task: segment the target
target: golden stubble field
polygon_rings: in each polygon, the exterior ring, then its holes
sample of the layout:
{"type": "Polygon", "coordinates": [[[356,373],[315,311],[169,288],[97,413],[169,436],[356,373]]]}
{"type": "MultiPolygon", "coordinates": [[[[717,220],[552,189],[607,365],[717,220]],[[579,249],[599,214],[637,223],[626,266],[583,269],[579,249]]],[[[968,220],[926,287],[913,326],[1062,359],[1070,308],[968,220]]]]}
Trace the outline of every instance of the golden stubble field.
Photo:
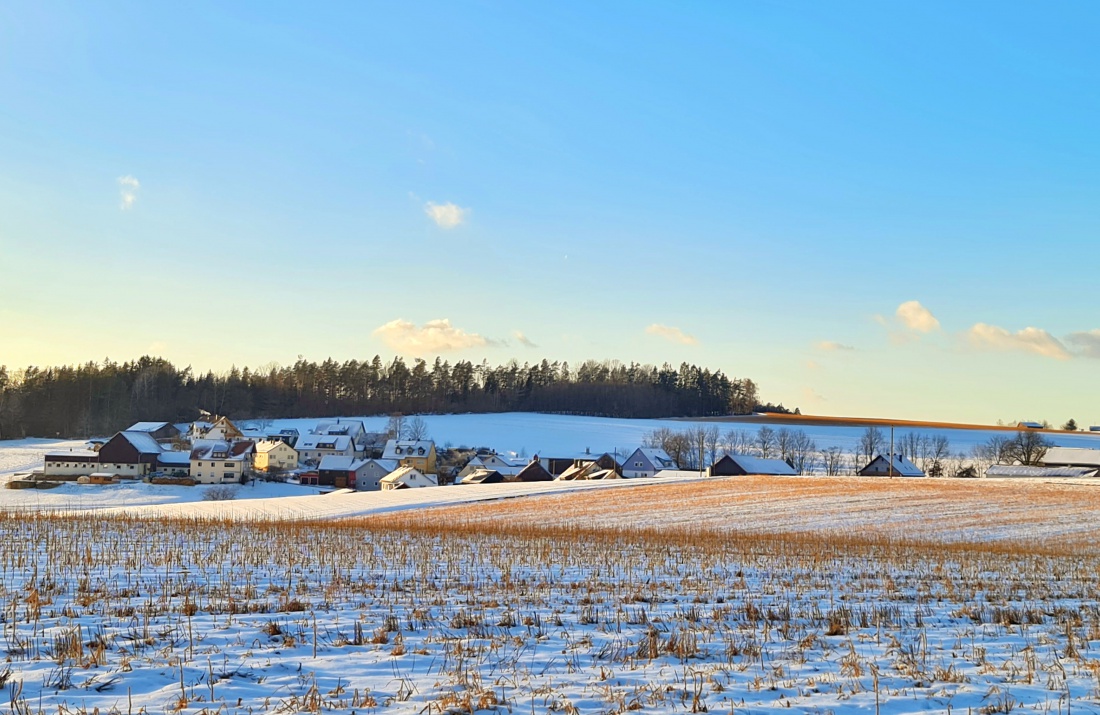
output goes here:
{"type": "Polygon", "coordinates": [[[951,480],[841,477],[825,478],[752,476],[666,484],[607,491],[599,494],[576,493],[478,503],[414,513],[404,512],[367,519],[369,525],[396,527],[427,520],[433,523],[612,529],[619,531],[692,531],[722,533],[803,534],[925,542],[976,543],[1010,543],[1070,553],[1094,548],[1100,522],[1100,481],[1070,480],[951,480]]]}

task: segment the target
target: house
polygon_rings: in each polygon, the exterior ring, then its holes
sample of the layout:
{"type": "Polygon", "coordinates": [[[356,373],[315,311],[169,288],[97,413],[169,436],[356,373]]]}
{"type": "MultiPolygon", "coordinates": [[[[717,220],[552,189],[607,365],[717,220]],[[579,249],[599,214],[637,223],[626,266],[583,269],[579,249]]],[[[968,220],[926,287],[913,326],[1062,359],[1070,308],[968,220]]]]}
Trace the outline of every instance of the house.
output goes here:
{"type": "Polygon", "coordinates": [[[878,455],[867,465],[856,473],[860,476],[891,476],[914,477],[924,477],[925,473],[903,455],[897,454],[890,460],[882,455],[878,455]]]}
{"type": "Polygon", "coordinates": [[[387,460],[372,458],[363,460],[363,466],[357,477],[357,489],[365,491],[375,491],[381,489],[381,480],[386,476],[400,467],[399,463],[395,460],[387,460]]]}
{"type": "Polygon", "coordinates": [[[346,436],[351,438],[356,455],[360,457],[365,456],[367,433],[363,421],[338,418],[334,421],[320,421],[310,433],[317,435],[338,436],[346,436]]]}
{"type": "Polygon", "coordinates": [[[161,443],[171,443],[180,438],[181,434],[180,430],[173,424],[168,422],[138,422],[131,426],[125,431],[144,432],[148,433],[161,443]]]}
{"type": "Polygon", "coordinates": [[[498,471],[485,468],[478,468],[460,480],[460,484],[466,485],[489,484],[496,484],[505,482],[504,476],[498,471]]]}
{"type": "Polygon", "coordinates": [[[424,474],[435,474],[437,470],[437,461],[434,440],[398,440],[392,439],[387,441],[382,459],[395,460],[402,466],[412,467],[424,474]]]}
{"type": "Polygon", "coordinates": [[[506,478],[507,481],[524,482],[553,481],[554,476],[543,467],[537,455],[532,458],[531,462],[522,469],[514,476],[510,478],[506,478]]]}
{"type": "Polygon", "coordinates": [[[190,451],[176,451],[165,451],[158,455],[156,470],[157,472],[174,476],[188,476],[190,472],[190,451]]]}
{"type": "Polygon", "coordinates": [[[298,458],[300,463],[311,466],[317,466],[323,457],[331,455],[353,457],[355,456],[355,447],[350,436],[344,435],[318,435],[310,433],[301,435],[298,440],[296,449],[298,453],[298,458]]]}
{"type": "Polygon", "coordinates": [[[1030,421],[1022,421],[1017,423],[1017,429],[1027,429],[1040,430],[1044,429],[1044,425],[1038,422],[1030,421]]]}
{"type": "Polygon", "coordinates": [[[756,475],[797,475],[796,470],[786,461],[778,459],[766,459],[737,454],[726,454],[707,469],[707,476],[714,477],[756,475]]]}
{"type": "Polygon", "coordinates": [[[99,470],[99,452],[92,450],[71,449],[67,451],[48,452],[44,457],[43,474],[47,476],[74,478],[89,475],[99,470]]]}
{"type": "Polygon", "coordinates": [[[318,478],[316,484],[320,486],[330,486],[342,489],[356,489],[359,479],[369,461],[341,455],[327,455],[321,459],[318,469],[318,478]]]}
{"type": "Polygon", "coordinates": [[[244,439],[243,432],[226,417],[218,416],[211,422],[196,421],[192,424],[189,436],[192,442],[199,440],[224,441],[229,442],[244,439]]]}
{"type": "Polygon", "coordinates": [[[527,464],[525,460],[512,458],[493,453],[475,455],[457,475],[460,480],[474,472],[482,469],[496,471],[505,477],[512,477],[518,474],[527,464]]]}
{"type": "Polygon", "coordinates": [[[671,469],[678,469],[678,465],[664,450],[657,448],[648,448],[640,447],[625,459],[622,466],[622,474],[624,478],[651,477],[660,471],[671,469]]]}
{"type": "Polygon", "coordinates": [[[986,476],[992,478],[1089,478],[1097,476],[1098,469],[1094,467],[1049,467],[1014,465],[1003,465],[997,464],[989,467],[986,471],[986,476]]]}
{"type": "Polygon", "coordinates": [[[435,475],[422,473],[413,467],[403,466],[388,475],[381,480],[381,489],[386,491],[391,490],[426,487],[433,487],[438,486],[435,475]]]}
{"type": "Polygon", "coordinates": [[[281,440],[262,440],[255,443],[255,449],[253,461],[253,468],[258,471],[273,472],[287,471],[297,468],[299,457],[298,452],[286,442],[281,440]]]}
{"type": "Polygon", "coordinates": [[[1085,467],[1100,468],[1100,449],[1057,447],[1049,447],[1040,461],[1043,467],[1085,467]]]}
{"type": "Polygon", "coordinates": [[[164,449],[149,432],[123,431],[116,434],[101,447],[98,453],[101,471],[109,472],[128,477],[136,477],[143,476],[157,469],[158,460],[164,449]]]}
{"type": "Polygon", "coordinates": [[[244,483],[249,473],[254,446],[253,442],[246,440],[231,442],[220,440],[206,440],[193,448],[190,454],[190,477],[201,484],[244,483]]]}

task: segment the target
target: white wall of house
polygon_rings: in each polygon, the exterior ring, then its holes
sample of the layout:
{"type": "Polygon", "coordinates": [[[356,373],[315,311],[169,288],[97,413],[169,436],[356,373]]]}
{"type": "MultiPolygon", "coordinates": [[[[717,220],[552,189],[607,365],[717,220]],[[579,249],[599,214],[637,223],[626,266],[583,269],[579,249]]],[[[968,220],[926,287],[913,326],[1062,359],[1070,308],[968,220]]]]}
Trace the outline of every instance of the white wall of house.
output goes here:
{"type": "Polygon", "coordinates": [[[191,460],[190,477],[198,483],[208,484],[240,483],[245,463],[242,459],[211,460],[211,459],[191,460]]]}

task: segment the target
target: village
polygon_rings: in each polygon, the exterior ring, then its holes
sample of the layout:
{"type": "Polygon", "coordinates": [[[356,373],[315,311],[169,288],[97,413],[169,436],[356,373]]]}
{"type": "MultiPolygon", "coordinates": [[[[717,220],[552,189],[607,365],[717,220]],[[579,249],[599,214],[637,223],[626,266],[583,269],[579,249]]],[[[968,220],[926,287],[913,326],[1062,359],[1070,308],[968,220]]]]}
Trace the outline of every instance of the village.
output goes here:
{"type": "MultiPolygon", "coordinates": [[[[236,424],[227,417],[211,415],[192,423],[138,422],[108,438],[89,439],[85,447],[46,452],[41,467],[15,475],[5,484],[9,488],[50,488],[68,482],[90,485],[112,485],[124,480],[141,480],[151,484],[186,486],[234,486],[258,480],[350,491],[379,491],[457,485],[476,485],[515,482],[588,481],[638,478],[829,475],[841,473],[824,452],[823,470],[761,444],[767,426],[752,439],[743,438],[737,449],[710,447],[708,460],[702,447],[683,464],[660,447],[644,444],[635,448],[526,456],[483,448],[441,448],[420,429],[405,429],[403,420],[385,432],[369,432],[362,420],[345,418],[321,419],[306,430],[272,427],[270,422],[236,424]]],[[[888,451],[872,445],[862,460],[853,453],[844,473],[870,477],[1090,478],[1100,472],[1100,449],[1055,446],[1045,441],[1035,427],[1021,422],[1015,440],[1002,439],[996,455],[981,469],[969,464],[946,472],[940,462],[912,459],[891,444],[888,451]]],[[[211,490],[209,498],[232,498],[229,491],[211,490]]]]}

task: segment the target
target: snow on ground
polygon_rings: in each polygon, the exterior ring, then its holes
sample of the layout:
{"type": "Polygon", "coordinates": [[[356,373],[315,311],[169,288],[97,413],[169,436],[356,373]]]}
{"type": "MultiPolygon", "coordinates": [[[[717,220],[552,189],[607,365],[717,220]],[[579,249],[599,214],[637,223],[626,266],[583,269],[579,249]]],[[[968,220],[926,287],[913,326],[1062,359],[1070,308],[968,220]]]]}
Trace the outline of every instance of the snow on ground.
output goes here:
{"type": "MultiPolygon", "coordinates": [[[[626,456],[640,445],[647,434],[658,428],[682,430],[695,426],[717,426],[721,433],[737,430],[755,433],[762,427],[802,429],[813,439],[820,450],[836,446],[848,451],[856,447],[866,427],[850,426],[786,425],[766,422],[741,423],[683,419],[625,419],[530,413],[501,413],[493,414],[423,415],[432,438],[441,446],[489,447],[498,451],[547,456],[571,455],[590,450],[597,453],[610,452],[626,456]]],[[[965,452],[997,435],[1012,436],[1008,431],[898,427],[894,435],[899,441],[903,434],[913,431],[932,437],[942,435],[949,439],[952,453],[965,452]]],[[[1081,432],[1076,434],[1047,434],[1043,435],[1059,446],[1100,448],[1100,433],[1081,432]]],[[[302,432],[309,431],[320,419],[277,419],[269,424],[276,429],[295,428],[302,432]]],[[[363,421],[368,431],[385,432],[388,419],[383,416],[343,418],[363,421]]],[[[262,422],[244,420],[241,425],[258,425],[262,422]]],[[[880,427],[888,441],[890,430],[880,427]]]]}
{"type": "Polygon", "coordinates": [[[0,477],[6,477],[17,472],[26,472],[43,466],[44,456],[47,452],[62,451],[73,449],[84,449],[86,443],[82,440],[53,440],[29,438],[18,440],[6,440],[0,441],[0,477]]]}

